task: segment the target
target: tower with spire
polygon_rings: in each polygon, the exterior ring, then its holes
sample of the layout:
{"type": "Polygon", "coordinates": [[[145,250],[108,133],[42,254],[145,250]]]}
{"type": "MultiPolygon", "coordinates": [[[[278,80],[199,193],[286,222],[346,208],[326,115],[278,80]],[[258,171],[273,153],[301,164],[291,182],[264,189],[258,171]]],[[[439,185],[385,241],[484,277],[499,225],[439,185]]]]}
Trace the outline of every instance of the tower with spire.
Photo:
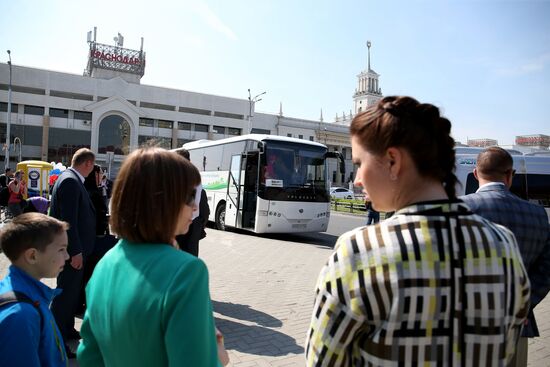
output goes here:
{"type": "Polygon", "coordinates": [[[354,106],[354,115],[355,115],[363,111],[368,107],[378,102],[382,97],[382,92],[379,86],[379,75],[375,71],[371,69],[370,50],[371,46],[371,42],[367,41],[368,54],[367,69],[357,75],[358,81],[358,85],[353,96],[354,106]]]}

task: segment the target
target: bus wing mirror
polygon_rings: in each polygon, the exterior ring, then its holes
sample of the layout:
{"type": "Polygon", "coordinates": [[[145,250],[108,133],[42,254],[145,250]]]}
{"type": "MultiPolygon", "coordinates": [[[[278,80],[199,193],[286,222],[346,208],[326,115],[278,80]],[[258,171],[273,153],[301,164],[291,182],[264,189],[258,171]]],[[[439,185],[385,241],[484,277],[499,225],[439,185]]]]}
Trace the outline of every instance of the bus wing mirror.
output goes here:
{"type": "Polygon", "coordinates": [[[340,161],[340,173],[343,175],[345,175],[345,162],[344,158],[342,154],[338,153],[338,157],[340,161]]]}
{"type": "Polygon", "coordinates": [[[340,162],[340,173],[345,175],[345,161],[342,154],[341,153],[337,151],[332,151],[334,152],[326,152],[325,155],[325,159],[330,158],[334,158],[339,160],[340,162]]]}

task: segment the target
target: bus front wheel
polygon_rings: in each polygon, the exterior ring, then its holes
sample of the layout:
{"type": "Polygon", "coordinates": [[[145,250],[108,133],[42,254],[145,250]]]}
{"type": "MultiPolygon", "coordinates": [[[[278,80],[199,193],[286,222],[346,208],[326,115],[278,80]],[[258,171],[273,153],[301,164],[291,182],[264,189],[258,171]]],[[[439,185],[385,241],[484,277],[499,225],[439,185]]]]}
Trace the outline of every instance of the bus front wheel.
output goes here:
{"type": "Polygon", "coordinates": [[[225,223],[225,216],[226,208],[225,204],[220,204],[222,205],[219,205],[216,211],[216,216],[215,220],[216,228],[219,230],[225,231],[226,228],[225,223]]]}

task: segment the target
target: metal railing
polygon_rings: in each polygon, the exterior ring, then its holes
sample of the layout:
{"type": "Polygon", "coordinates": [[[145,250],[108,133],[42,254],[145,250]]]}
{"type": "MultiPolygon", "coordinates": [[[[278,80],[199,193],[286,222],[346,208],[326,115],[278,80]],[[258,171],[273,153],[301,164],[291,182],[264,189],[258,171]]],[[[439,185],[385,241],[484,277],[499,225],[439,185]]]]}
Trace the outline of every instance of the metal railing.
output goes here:
{"type": "Polygon", "coordinates": [[[338,199],[331,199],[331,210],[333,207],[335,211],[348,211],[349,209],[349,213],[353,213],[355,211],[354,210],[362,212],[366,212],[366,206],[364,202],[362,203],[358,203],[351,201],[346,201],[338,199]]]}

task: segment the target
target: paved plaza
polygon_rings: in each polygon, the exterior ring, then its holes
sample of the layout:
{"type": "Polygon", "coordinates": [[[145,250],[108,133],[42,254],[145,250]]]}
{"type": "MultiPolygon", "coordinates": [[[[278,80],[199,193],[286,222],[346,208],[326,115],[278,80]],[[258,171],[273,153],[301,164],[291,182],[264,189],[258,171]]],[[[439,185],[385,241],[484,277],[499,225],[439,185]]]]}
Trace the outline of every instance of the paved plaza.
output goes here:
{"type": "MultiPolygon", "coordinates": [[[[313,304],[315,283],[317,275],[330,253],[337,234],[361,224],[363,218],[334,214],[328,233],[301,235],[272,235],[266,236],[252,235],[241,232],[222,232],[207,228],[207,236],[200,244],[200,255],[208,266],[210,274],[210,287],[217,325],[225,336],[225,341],[231,360],[230,366],[240,367],[257,366],[304,366],[304,343],[313,304]]],[[[543,367],[550,366],[550,297],[535,309],[542,337],[530,341],[529,366],[543,367]]],[[[0,254],[0,276],[4,276],[8,264],[4,256],[0,254]]],[[[75,361],[71,366],[78,366],[75,361]]],[[[46,281],[51,285],[54,281],[46,281]]]]}

